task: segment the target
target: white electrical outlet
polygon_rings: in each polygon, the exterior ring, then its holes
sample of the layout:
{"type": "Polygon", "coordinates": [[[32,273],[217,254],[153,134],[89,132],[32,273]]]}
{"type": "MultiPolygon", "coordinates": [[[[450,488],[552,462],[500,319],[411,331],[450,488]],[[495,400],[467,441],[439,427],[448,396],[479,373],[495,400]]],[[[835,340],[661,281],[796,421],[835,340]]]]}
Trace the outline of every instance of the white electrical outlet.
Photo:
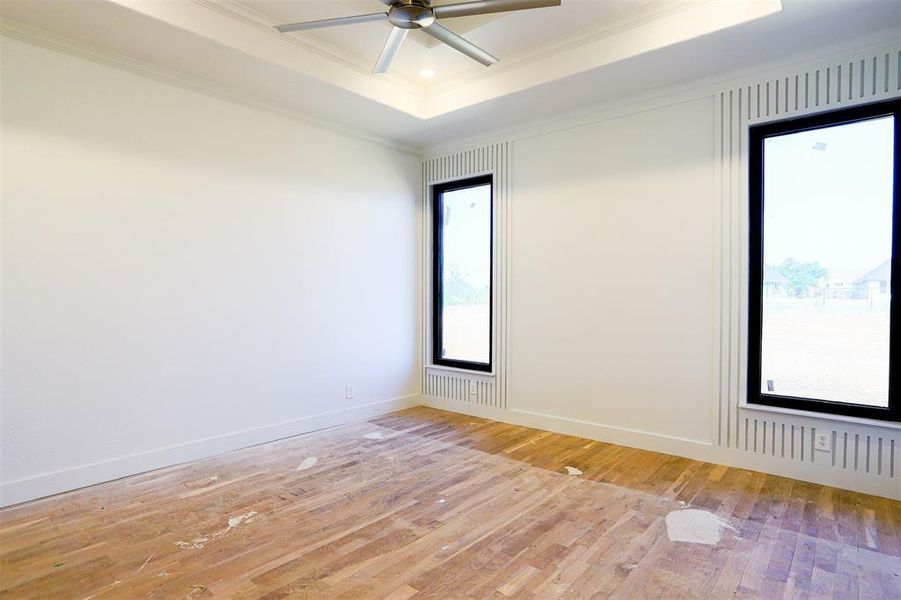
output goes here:
{"type": "Polygon", "coordinates": [[[831,434],[827,432],[825,433],[817,433],[815,437],[815,450],[829,452],[832,446],[831,434]]]}
{"type": "Polygon", "coordinates": [[[354,398],[354,389],[353,385],[349,384],[345,386],[345,398],[349,400],[354,398]]]}

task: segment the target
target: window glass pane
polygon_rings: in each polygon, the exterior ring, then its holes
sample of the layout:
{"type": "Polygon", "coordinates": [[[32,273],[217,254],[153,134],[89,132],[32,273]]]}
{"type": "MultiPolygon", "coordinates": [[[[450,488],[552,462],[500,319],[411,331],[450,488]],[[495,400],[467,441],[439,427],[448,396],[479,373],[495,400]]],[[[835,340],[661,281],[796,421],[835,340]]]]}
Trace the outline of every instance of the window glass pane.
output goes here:
{"type": "Polygon", "coordinates": [[[441,317],[442,339],[441,358],[488,364],[490,359],[491,233],[491,185],[481,185],[476,187],[444,192],[441,197],[442,219],[442,296],[441,317]]]}
{"type": "Polygon", "coordinates": [[[890,307],[890,270],[892,246],[893,162],[893,117],[886,117],[772,137],[764,140],[764,178],[761,392],[769,395],[798,397],[882,407],[888,407],[890,307]]]}

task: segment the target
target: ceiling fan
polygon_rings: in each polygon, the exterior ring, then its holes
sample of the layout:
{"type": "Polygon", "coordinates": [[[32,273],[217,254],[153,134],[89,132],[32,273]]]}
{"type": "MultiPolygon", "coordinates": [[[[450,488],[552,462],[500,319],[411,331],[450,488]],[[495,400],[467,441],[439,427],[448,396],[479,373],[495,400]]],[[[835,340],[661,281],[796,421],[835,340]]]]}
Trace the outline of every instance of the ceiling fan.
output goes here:
{"type": "Polygon", "coordinates": [[[431,7],[430,0],[379,0],[389,7],[387,12],[382,12],[279,25],[275,29],[284,33],[336,26],[379,21],[385,18],[394,26],[372,72],[383,73],[387,71],[410,30],[418,29],[486,66],[499,62],[497,58],[436,21],[443,19],[562,5],[560,0],[479,0],[431,7]]]}

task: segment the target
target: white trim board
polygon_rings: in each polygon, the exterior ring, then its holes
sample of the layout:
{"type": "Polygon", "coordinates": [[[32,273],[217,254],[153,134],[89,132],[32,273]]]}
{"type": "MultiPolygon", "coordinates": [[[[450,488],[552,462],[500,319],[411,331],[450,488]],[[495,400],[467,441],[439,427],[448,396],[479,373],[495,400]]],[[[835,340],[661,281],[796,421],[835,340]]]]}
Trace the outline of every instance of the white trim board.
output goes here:
{"type": "Polygon", "coordinates": [[[708,442],[625,428],[522,410],[499,408],[474,404],[465,404],[455,400],[431,396],[423,396],[423,404],[432,408],[486,418],[506,423],[568,435],[576,436],[634,448],[647,449],[697,460],[708,460],[712,444],[708,442]]]}
{"type": "Polygon", "coordinates": [[[239,431],[148,451],[26,478],[0,483],[0,507],[16,504],[166,467],[201,459],[235,450],[336,426],[370,419],[392,412],[419,405],[419,395],[408,395],[378,402],[355,406],[247,430],[239,431]]]}
{"type": "Polygon", "coordinates": [[[650,432],[630,430],[596,423],[515,410],[468,404],[436,397],[423,396],[422,401],[425,406],[456,413],[491,419],[496,421],[569,435],[701,461],[737,468],[752,470],[802,481],[865,493],[901,501],[901,489],[896,478],[885,476],[874,477],[870,474],[833,468],[830,462],[796,462],[784,460],[775,456],[753,454],[700,441],[679,438],[650,432]]]}

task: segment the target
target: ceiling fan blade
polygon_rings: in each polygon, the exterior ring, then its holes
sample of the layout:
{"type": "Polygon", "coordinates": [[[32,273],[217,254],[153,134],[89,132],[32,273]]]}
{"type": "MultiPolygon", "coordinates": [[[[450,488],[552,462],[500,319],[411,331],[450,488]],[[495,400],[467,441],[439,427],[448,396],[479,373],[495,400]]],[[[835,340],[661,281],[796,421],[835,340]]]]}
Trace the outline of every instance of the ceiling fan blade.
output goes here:
{"type": "Polygon", "coordinates": [[[499,59],[490,54],[449,29],[437,23],[431,25],[420,30],[486,66],[496,63],[499,59]]]}
{"type": "Polygon", "coordinates": [[[409,30],[394,26],[372,71],[374,74],[381,73],[386,73],[404,41],[409,30]]]}
{"type": "Polygon", "coordinates": [[[433,12],[436,18],[452,18],[520,10],[557,6],[561,5],[561,0],[477,0],[475,1],[433,7],[433,12]]]}
{"type": "Polygon", "coordinates": [[[303,22],[279,25],[274,28],[283,33],[337,26],[350,25],[354,24],[378,21],[385,19],[387,13],[373,13],[367,14],[318,20],[303,22]]]}

